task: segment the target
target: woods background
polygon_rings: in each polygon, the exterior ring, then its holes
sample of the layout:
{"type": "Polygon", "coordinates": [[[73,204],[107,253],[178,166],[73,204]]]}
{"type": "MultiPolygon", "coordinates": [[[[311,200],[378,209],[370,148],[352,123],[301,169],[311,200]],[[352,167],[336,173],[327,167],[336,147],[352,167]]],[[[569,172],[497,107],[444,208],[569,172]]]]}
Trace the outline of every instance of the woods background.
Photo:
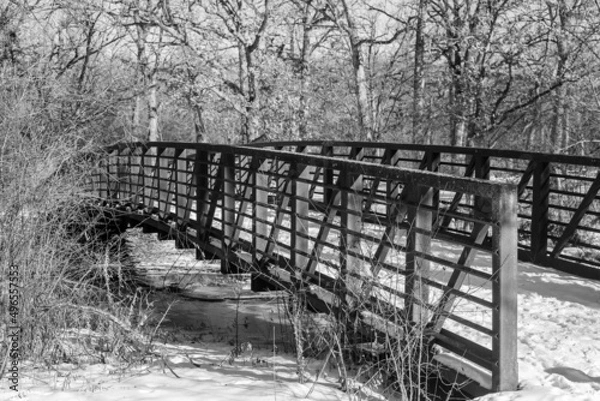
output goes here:
{"type": "Polygon", "coordinates": [[[26,138],[42,145],[52,140],[104,144],[125,140],[202,141],[220,143],[244,143],[259,139],[323,139],[393,141],[520,149],[596,156],[600,143],[600,3],[596,0],[200,0],[0,0],[0,131],[8,137],[26,138]]]}

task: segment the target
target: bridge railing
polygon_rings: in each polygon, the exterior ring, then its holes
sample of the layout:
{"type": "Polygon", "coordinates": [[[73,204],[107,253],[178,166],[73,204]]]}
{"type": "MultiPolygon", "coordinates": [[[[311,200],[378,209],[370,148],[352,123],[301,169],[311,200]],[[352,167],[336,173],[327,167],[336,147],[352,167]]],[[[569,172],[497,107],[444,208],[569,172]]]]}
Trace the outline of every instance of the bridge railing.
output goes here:
{"type": "Polygon", "coordinates": [[[301,288],[310,296],[314,307],[322,310],[357,309],[365,324],[386,332],[387,322],[397,324],[400,320],[423,326],[431,343],[440,353],[436,358],[492,391],[515,389],[517,384],[516,350],[517,186],[480,179],[438,173],[440,157],[434,152],[424,152],[415,169],[396,168],[399,152],[389,152],[381,158],[392,158],[388,163],[368,163],[363,147],[350,146],[348,154],[341,157],[325,145],[315,154],[309,154],[305,147],[290,151],[198,144],[150,143],[125,145],[113,148],[100,162],[93,187],[99,197],[144,225],[183,236],[206,255],[220,258],[224,274],[241,270],[255,273],[254,287],[267,284],[294,291],[301,288]]]}
{"type": "MultiPolygon", "coordinates": [[[[553,155],[521,151],[384,143],[307,141],[303,142],[274,142],[252,145],[263,148],[298,151],[308,154],[316,154],[411,168],[420,168],[421,160],[427,155],[432,161],[434,171],[467,177],[474,177],[515,184],[518,188],[519,259],[584,277],[600,280],[600,159],[595,158],[565,155],[553,155]]],[[[439,199],[441,207],[453,211],[460,210],[464,213],[471,213],[472,204],[466,201],[463,195],[459,194],[454,197],[443,196],[439,199]]],[[[440,223],[440,230],[467,235],[450,217],[440,223]]]]}

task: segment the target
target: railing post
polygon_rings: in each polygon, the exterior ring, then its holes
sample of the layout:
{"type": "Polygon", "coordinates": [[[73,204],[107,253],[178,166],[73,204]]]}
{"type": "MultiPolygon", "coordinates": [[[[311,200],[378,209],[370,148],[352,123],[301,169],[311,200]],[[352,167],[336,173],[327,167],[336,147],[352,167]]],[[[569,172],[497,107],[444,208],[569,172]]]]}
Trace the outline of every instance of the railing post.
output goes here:
{"type": "MultiPolygon", "coordinates": [[[[476,178],[488,180],[490,179],[490,169],[491,171],[490,161],[489,157],[476,154],[474,156],[474,174],[476,178]]],[[[489,217],[492,207],[490,198],[479,196],[474,196],[474,210],[473,212],[474,216],[478,216],[489,217]]]]}
{"type": "MultiPolygon", "coordinates": [[[[196,251],[196,259],[202,259],[206,256],[202,251],[200,242],[209,241],[205,228],[209,198],[209,175],[210,171],[209,162],[209,153],[201,150],[197,150],[194,161],[193,180],[195,184],[195,196],[194,200],[196,215],[196,221],[195,225],[197,246],[196,251]]],[[[193,204],[188,206],[191,210],[193,204]]]]}
{"type": "Polygon", "coordinates": [[[132,192],[131,183],[131,148],[126,147],[121,155],[120,160],[123,161],[119,163],[119,180],[120,184],[119,193],[119,199],[122,205],[125,203],[126,204],[131,202],[131,196],[132,192]]]}
{"type": "Polygon", "coordinates": [[[309,170],[307,166],[292,163],[290,167],[293,171],[290,171],[290,176],[292,188],[291,193],[291,239],[290,243],[291,253],[290,261],[294,270],[299,271],[303,270],[307,266],[308,252],[308,223],[306,219],[308,217],[309,207],[308,202],[310,186],[308,182],[309,178],[308,175],[309,170]]]}
{"type": "Polygon", "coordinates": [[[535,263],[543,264],[547,256],[548,238],[548,214],[550,187],[550,166],[548,162],[542,162],[536,161],[536,165],[534,170],[533,189],[533,199],[531,225],[531,260],[535,263]]]}
{"type": "Polygon", "coordinates": [[[148,211],[151,212],[156,208],[158,209],[160,205],[159,201],[160,183],[160,178],[159,174],[160,166],[159,164],[160,156],[163,150],[162,148],[157,148],[153,147],[148,149],[147,155],[150,160],[151,170],[149,192],[150,190],[149,196],[147,196],[149,203],[145,205],[148,207],[148,211]]]}
{"type": "MultiPolygon", "coordinates": [[[[386,180],[386,192],[387,198],[392,200],[397,199],[399,195],[401,190],[400,184],[398,181],[386,180]]],[[[390,221],[390,224],[394,224],[395,222],[391,220],[396,220],[397,210],[400,206],[390,202],[386,208],[386,212],[387,216],[390,221]]],[[[390,149],[389,160],[387,164],[393,167],[397,165],[400,155],[398,151],[390,149]]]]}
{"type": "Polygon", "coordinates": [[[159,148],[157,155],[157,174],[158,206],[157,204],[158,211],[163,213],[163,217],[167,215],[169,211],[169,198],[170,180],[171,180],[170,176],[172,171],[168,155],[172,149],[166,148],[159,148]]]}
{"type": "Polygon", "coordinates": [[[141,194],[138,199],[138,204],[146,208],[150,207],[149,202],[151,191],[147,181],[148,180],[147,165],[151,164],[149,152],[150,148],[144,147],[140,156],[140,174],[138,178],[138,184],[141,188],[141,194]]]}
{"type": "Polygon", "coordinates": [[[234,252],[232,240],[235,226],[235,154],[224,151],[221,155],[222,170],[221,168],[222,192],[222,229],[221,250],[223,254],[221,261],[221,272],[224,274],[235,273],[237,272],[229,260],[230,253],[234,252]]]}
{"type": "Polygon", "coordinates": [[[97,191],[101,199],[108,199],[110,190],[109,181],[110,178],[108,174],[108,160],[109,156],[107,155],[99,160],[96,168],[97,172],[97,183],[98,187],[97,191]]]}
{"type": "Polygon", "coordinates": [[[149,211],[151,212],[155,209],[160,209],[160,157],[162,152],[164,148],[149,149],[151,150],[149,152],[155,151],[153,155],[154,167],[153,171],[153,175],[151,179],[151,191],[150,195],[151,203],[149,206],[149,211]]]}
{"type": "Polygon", "coordinates": [[[360,255],[360,235],[362,219],[362,176],[350,173],[340,169],[340,173],[339,181],[341,193],[340,212],[341,218],[341,244],[340,276],[342,280],[340,291],[342,305],[352,300],[349,306],[357,306],[357,301],[361,302],[363,279],[364,275],[368,275],[370,272],[363,272],[361,259],[354,255],[360,255]]]}
{"type": "Polygon", "coordinates": [[[176,179],[175,184],[175,211],[174,213],[179,223],[184,221],[185,217],[185,211],[186,199],[189,195],[188,194],[187,180],[188,176],[186,155],[187,157],[187,150],[176,150],[174,165],[175,173],[174,175],[176,179]]]}
{"type": "Polygon", "coordinates": [[[256,163],[257,169],[253,172],[254,176],[253,185],[253,207],[252,230],[253,234],[252,245],[253,254],[252,255],[252,265],[256,271],[252,271],[251,282],[251,290],[257,292],[276,288],[261,277],[262,269],[262,261],[266,251],[268,240],[268,209],[266,205],[268,204],[269,182],[269,177],[265,172],[270,170],[271,160],[265,160],[261,163],[256,163]]]}
{"type": "Polygon", "coordinates": [[[139,204],[140,191],[144,190],[141,184],[140,186],[140,174],[142,167],[143,149],[137,145],[136,147],[131,153],[131,157],[133,160],[131,163],[130,173],[131,185],[131,191],[132,195],[131,200],[132,208],[136,208],[139,204]]]}
{"type": "MultiPolygon", "coordinates": [[[[332,201],[333,195],[333,189],[334,177],[333,170],[328,167],[324,167],[322,176],[323,178],[323,201],[325,205],[329,205],[332,201]]],[[[333,147],[329,145],[324,145],[322,148],[322,155],[328,157],[333,157],[333,147]]]]}
{"type": "Polygon", "coordinates": [[[406,301],[406,315],[409,320],[419,324],[426,322],[429,316],[427,305],[429,301],[429,292],[428,287],[421,278],[428,278],[430,270],[430,263],[427,259],[417,256],[417,253],[431,254],[431,235],[424,232],[431,232],[433,224],[433,213],[432,208],[434,197],[434,192],[432,188],[415,185],[408,197],[410,204],[408,210],[408,219],[411,224],[407,237],[406,270],[405,292],[408,297],[406,301]]]}
{"type": "Polygon", "coordinates": [[[107,180],[107,198],[113,203],[118,197],[119,184],[118,181],[118,150],[114,150],[108,155],[107,160],[106,170],[107,180]]]}
{"type": "Polygon", "coordinates": [[[266,248],[268,232],[268,205],[269,182],[269,178],[266,172],[270,170],[270,160],[266,160],[259,164],[257,169],[254,173],[253,194],[253,249],[254,251],[253,258],[255,266],[262,258],[266,248]]]}
{"type": "Polygon", "coordinates": [[[517,196],[515,187],[504,186],[500,192],[499,199],[493,203],[493,242],[492,265],[493,277],[492,287],[493,291],[492,300],[494,306],[492,314],[492,329],[494,333],[492,340],[492,355],[495,363],[492,369],[492,391],[500,391],[515,390],[518,383],[517,352],[517,248],[517,196]]]}

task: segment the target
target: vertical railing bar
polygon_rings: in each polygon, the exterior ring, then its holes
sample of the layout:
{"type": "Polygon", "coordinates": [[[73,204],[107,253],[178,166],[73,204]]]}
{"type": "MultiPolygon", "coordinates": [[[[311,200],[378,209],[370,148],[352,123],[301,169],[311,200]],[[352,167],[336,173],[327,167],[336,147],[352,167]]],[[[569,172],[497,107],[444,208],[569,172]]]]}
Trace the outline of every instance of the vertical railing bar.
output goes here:
{"type": "Polygon", "coordinates": [[[143,150],[137,145],[132,152],[132,156],[133,160],[131,164],[130,170],[131,184],[131,194],[132,192],[131,200],[132,210],[138,207],[139,202],[139,198],[140,184],[139,180],[141,165],[141,161],[140,152],[143,150]]]}
{"type": "Polygon", "coordinates": [[[252,198],[254,193],[254,183],[256,172],[260,165],[259,163],[258,158],[253,157],[249,163],[247,161],[244,167],[237,169],[242,172],[239,175],[241,181],[237,181],[243,189],[243,195],[237,215],[233,233],[232,236],[232,242],[237,243],[241,234],[241,229],[247,217],[246,211],[249,206],[253,206],[254,203],[252,198]],[[241,179],[245,177],[245,181],[241,179]]]}
{"type": "Polygon", "coordinates": [[[265,283],[264,277],[266,270],[263,265],[262,260],[266,255],[268,228],[268,208],[265,206],[268,202],[268,185],[269,179],[267,173],[270,169],[271,160],[267,159],[260,160],[256,159],[258,167],[254,170],[253,191],[253,206],[252,229],[253,234],[252,245],[252,256],[253,266],[256,270],[252,277],[251,286],[253,291],[259,291],[265,288],[265,283]]]}
{"type": "Polygon", "coordinates": [[[493,247],[495,251],[492,258],[492,267],[494,278],[492,282],[493,291],[492,301],[495,306],[492,312],[492,328],[495,334],[492,338],[492,353],[494,361],[492,380],[493,391],[513,390],[518,386],[517,347],[517,290],[517,194],[515,188],[503,187],[500,196],[493,206],[493,220],[497,222],[493,227],[493,247]]]}
{"type": "Polygon", "coordinates": [[[362,175],[351,174],[344,170],[340,171],[339,184],[341,189],[340,212],[341,217],[340,272],[340,277],[342,281],[340,284],[340,301],[348,307],[356,307],[361,301],[363,295],[363,281],[352,277],[356,275],[363,277],[365,273],[370,275],[371,271],[367,272],[363,270],[361,260],[353,254],[360,254],[360,235],[355,234],[361,232],[362,210],[362,175]]]}
{"type": "MultiPolygon", "coordinates": [[[[223,166],[220,160],[218,165],[215,165],[216,153],[209,153],[206,160],[208,168],[207,175],[207,191],[210,198],[210,205],[203,226],[203,231],[209,235],[215,216],[220,198],[222,198],[221,193],[222,192],[223,180],[221,179],[223,166]]],[[[209,240],[208,235],[205,240],[209,240]]]]}
{"type": "MultiPolygon", "coordinates": [[[[331,204],[333,196],[333,187],[332,189],[334,179],[333,174],[333,170],[329,167],[324,167],[323,176],[323,193],[324,191],[323,200],[325,205],[331,204]]],[[[333,157],[333,147],[326,145],[322,147],[322,155],[328,157],[333,157]]]]}
{"type": "Polygon", "coordinates": [[[186,215],[185,207],[186,201],[189,195],[187,183],[187,161],[188,149],[181,149],[176,154],[176,159],[174,163],[175,169],[173,176],[175,177],[175,201],[174,199],[175,207],[175,214],[178,225],[182,225],[185,219],[186,215]]]}
{"type": "MultiPolygon", "coordinates": [[[[418,231],[423,230],[431,232],[433,221],[433,213],[431,209],[433,202],[433,189],[429,187],[423,187],[412,184],[406,184],[405,188],[410,188],[407,197],[414,207],[408,208],[408,219],[410,227],[407,238],[407,252],[405,261],[407,277],[405,284],[405,293],[407,294],[405,311],[408,319],[413,322],[422,325],[427,321],[429,314],[426,307],[421,306],[429,304],[429,292],[420,277],[428,278],[430,274],[430,261],[424,258],[417,257],[416,253],[431,254],[431,236],[418,231]]],[[[424,157],[425,164],[429,162],[427,153],[424,157]]]]}
{"type": "Polygon", "coordinates": [[[530,253],[532,261],[536,263],[543,264],[547,257],[548,239],[548,233],[550,182],[550,163],[537,161],[535,166],[533,188],[533,198],[531,228],[531,246],[530,253]]]}
{"type": "Polygon", "coordinates": [[[292,167],[295,171],[292,180],[292,193],[293,201],[291,202],[292,210],[292,228],[293,244],[291,243],[292,253],[291,262],[295,271],[302,271],[306,269],[308,258],[308,239],[307,237],[309,232],[307,219],[309,211],[309,205],[307,199],[309,199],[309,190],[310,186],[308,182],[310,174],[309,167],[295,162],[292,167]]]}
{"type": "Polygon", "coordinates": [[[221,178],[223,190],[222,193],[222,206],[221,211],[222,231],[221,250],[223,254],[221,261],[221,272],[224,274],[236,273],[237,271],[230,262],[230,256],[234,253],[233,244],[233,239],[235,220],[235,157],[234,153],[224,152],[221,155],[222,173],[221,178]]]}
{"type": "MultiPolygon", "coordinates": [[[[208,152],[197,149],[195,156],[192,181],[195,187],[196,220],[195,224],[197,248],[196,249],[196,259],[204,259],[207,255],[203,253],[202,248],[210,243],[207,233],[206,226],[206,221],[208,218],[206,211],[209,206],[209,180],[210,170],[209,161],[210,155],[208,152]]],[[[188,216],[191,214],[192,204],[186,206],[188,216]]],[[[190,191],[190,201],[191,199],[191,189],[190,191]]]]}

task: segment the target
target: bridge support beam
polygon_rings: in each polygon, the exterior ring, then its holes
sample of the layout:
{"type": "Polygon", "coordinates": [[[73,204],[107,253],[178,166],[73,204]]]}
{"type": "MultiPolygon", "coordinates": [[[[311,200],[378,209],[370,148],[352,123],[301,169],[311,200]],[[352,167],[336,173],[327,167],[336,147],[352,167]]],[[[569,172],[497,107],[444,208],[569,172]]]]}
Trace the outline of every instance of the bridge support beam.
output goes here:
{"type": "Polygon", "coordinates": [[[223,152],[221,155],[221,173],[222,187],[222,206],[221,210],[222,214],[221,218],[222,226],[221,248],[222,252],[221,263],[221,272],[224,274],[234,274],[238,272],[238,268],[229,260],[228,255],[232,253],[234,245],[233,238],[235,227],[235,156],[233,153],[223,152]]]}

